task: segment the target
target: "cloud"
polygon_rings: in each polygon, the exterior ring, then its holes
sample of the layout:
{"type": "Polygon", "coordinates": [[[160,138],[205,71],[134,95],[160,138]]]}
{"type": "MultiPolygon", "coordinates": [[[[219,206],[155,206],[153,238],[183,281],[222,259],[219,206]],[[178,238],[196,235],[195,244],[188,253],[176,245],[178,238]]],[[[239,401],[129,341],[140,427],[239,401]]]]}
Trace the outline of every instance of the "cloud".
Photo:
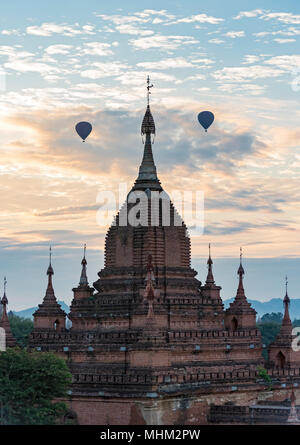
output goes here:
{"type": "Polygon", "coordinates": [[[96,16],[101,18],[102,20],[109,21],[115,25],[115,30],[122,34],[135,35],[148,36],[154,34],[154,31],[147,29],[142,28],[141,26],[151,21],[151,14],[145,12],[143,13],[136,13],[132,15],[125,16],[117,15],[106,15],[102,14],[96,16]]]}
{"type": "Polygon", "coordinates": [[[111,49],[111,44],[107,43],[97,42],[90,42],[84,44],[83,54],[95,56],[106,56],[113,55],[113,51],[111,49]]]}
{"type": "Polygon", "coordinates": [[[263,20],[268,21],[274,19],[285,24],[300,24],[300,14],[295,14],[287,12],[274,12],[266,11],[259,9],[255,9],[257,10],[247,11],[243,11],[238,14],[234,19],[239,20],[237,19],[246,18],[253,18],[258,17],[263,20]]]}
{"type": "Polygon", "coordinates": [[[94,35],[92,34],[96,34],[96,32],[94,32],[95,28],[95,26],[93,25],[83,25],[82,28],[84,32],[84,33],[94,35]]]}
{"type": "Polygon", "coordinates": [[[156,10],[146,9],[145,11],[139,12],[134,13],[134,15],[142,17],[147,17],[155,15],[169,19],[174,19],[175,17],[174,15],[169,13],[167,10],[156,10]]]}
{"type": "Polygon", "coordinates": [[[252,34],[255,36],[258,37],[264,37],[268,35],[273,35],[294,36],[300,35],[300,28],[291,27],[287,27],[289,28],[280,29],[276,31],[266,31],[252,34]]]}
{"type": "Polygon", "coordinates": [[[282,44],[294,42],[297,40],[295,39],[289,39],[275,38],[274,41],[280,44],[282,44]]]}
{"type": "Polygon", "coordinates": [[[273,57],[265,61],[264,63],[270,65],[274,65],[282,70],[289,71],[294,68],[296,67],[296,68],[300,66],[300,55],[296,54],[297,55],[282,55],[273,57]]]}
{"type": "Polygon", "coordinates": [[[176,58],[170,58],[158,61],[148,62],[141,62],[137,63],[137,66],[146,69],[161,69],[180,68],[184,68],[191,67],[195,66],[193,64],[182,57],[178,57],[176,58]]]}
{"type": "Polygon", "coordinates": [[[205,200],[205,208],[208,210],[218,210],[222,209],[233,210],[238,210],[242,212],[260,212],[264,211],[268,213],[275,213],[273,214],[283,213],[282,204],[286,204],[287,200],[285,199],[278,199],[278,195],[273,193],[267,193],[264,189],[263,193],[255,188],[249,187],[249,189],[243,190],[232,191],[228,198],[215,198],[211,197],[205,200]],[[252,199],[255,194],[255,201],[252,199]]]}
{"type": "Polygon", "coordinates": [[[231,83],[225,83],[219,86],[218,85],[218,90],[229,93],[235,93],[246,94],[254,96],[260,95],[264,92],[265,88],[265,86],[255,84],[241,83],[243,84],[231,83]]]}
{"type": "Polygon", "coordinates": [[[147,37],[131,40],[129,42],[131,46],[138,50],[145,50],[153,48],[158,48],[161,50],[174,50],[178,48],[183,45],[195,44],[200,43],[193,37],[189,36],[169,35],[170,36],[162,35],[156,35],[147,37]]]}
{"type": "Polygon", "coordinates": [[[275,19],[286,24],[300,24],[300,14],[295,15],[295,14],[283,12],[276,13],[270,12],[266,13],[264,13],[260,18],[264,20],[268,20],[275,19]]]}
{"type": "Polygon", "coordinates": [[[214,24],[218,24],[224,21],[224,19],[211,16],[209,16],[206,14],[197,14],[199,15],[194,15],[182,18],[170,23],[170,24],[187,23],[203,23],[214,24]]]}
{"type": "Polygon", "coordinates": [[[20,51],[16,48],[11,46],[0,46],[0,55],[5,55],[9,60],[3,64],[5,68],[24,73],[27,72],[36,72],[44,76],[61,72],[58,67],[42,62],[34,60],[34,54],[26,51],[20,51]]]}
{"type": "Polygon", "coordinates": [[[236,17],[233,17],[233,19],[237,20],[245,17],[247,18],[251,18],[256,17],[264,13],[263,12],[261,9],[254,9],[256,10],[248,11],[243,11],[239,13],[236,17]]]}
{"type": "MultiPolygon", "coordinates": [[[[132,86],[132,78],[134,78],[136,86],[140,85],[142,87],[139,91],[139,97],[143,97],[145,93],[144,94],[145,84],[145,80],[148,74],[148,71],[143,71],[139,70],[139,71],[130,70],[130,71],[123,72],[121,76],[116,79],[124,86],[132,86]]],[[[181,83],[181,81],[177,79],[174,75],[169,74],[160,72],[154,72],[151,76],[151,81],[158,82],[167,82],[171,84],[174,83],[174,84],[181,83]]],[[[159,90],[156,89],[157,95],[163,95],[168,92],[172,91],[172,88],[159,88],[159,90]]]]}
{"type": "Polygon", "coordinates": [[[55,208],[41,211],[36,210],[32,213],[36,216],[41,217],[47,217],[66,216],[64,215],[70,216],[79,215],[79,217],[81,217],[83,212],[87,213],[88,212],[92,212],[96,211],[101,207],[100,203],[98,204],[85,205],[77,206],[68,206],[55,208]]]}
{"type": "Polygon", "coordinates": [[[243,37],[245,36],[245,32],[243,31],[230,31],[223,35],[225,35],[226,36],[234,39],[235,38],[243,37]]]}
{"type": "Polygon", "coordinates": [[[225,41],[218,38],[214,38],[207,41],[210,43],[219,44],[225,43],[223,42],[225,41]]]}
{"type": "Polygon", "coordinates": [[[116,76],[120,75],[124,70],[128,68],[126,64],[116,61],[112,62],[96,62],[92,64],[90,69],[81,71],[81,76],[83,77],[93,79],[98,79],[107,77],[116,76]]]}
{"type": "Polygon", "coordinates": [[[2,35],[9,35],[7,36],[14,35],[20,35],[20,31],[16,29],[3,29],[1,32],[2,35]]]}
{"type": "Polygon", "coordinates": [[[84,234],[81,232],[73,230],[66,230],[60,229],[50,230],[44,229],[46,230],[24,231],[16,231],[11,233],[10,237],[1,239],[2,249],[11,249],[15,248],[27,250],[32,248],[46,250],[48,251],[50,244],[54,247],[54,252],[57,248],[68,247],[77,247],[82,245],[83,237],[87,240],[93,240],[97,237],[97,233],[87,234],[89,233],[84,234]]]}
{"type": "Polygon", "coordinates": [[[25,73],[26,72],[36,72],[40,74],[45,76],[45,75],[53,73],[59,73],[59,69],[44,63],[34,62],[32,60],[28,59],[24,59],[20,60],[16,60],[12,62],[8,62],[4,64],[4,67],[16,71],[25,73]]]}
{"type": "Polygon", "coordinates": [[[217,236],[224,235],[231,235],[239,233],[249,232],[251,230],[257,231],[261,229],[280,228],[288,228],[288,224],[284,223],[271,223],[267,222],[259,224],[247,222],[242,222],[238,223],[232,220],[227,221],[227,226],[223,224],[215,223],[211,225],[206,225],[204,233],[207,235],[217,236]]]}
{"type": "Polygon", "coordinates": [[[74,48],[73,47],[72,45],[58,44],[54,44],[56,45],[52,45],[46,48],[45,51],[46,53],[52,55],[56,54],[60,54],[64,55],[69,53],[70,49],[74,48]]]}
{"type": "Polygon", "coordinates": [[[62,24],[48,23],[44,23],[38,27],[38,25],[32,26],[27,27],[26,30],[27,34],[46,37],[51,36],[54,34],[58,34],[67,36],[72,37],[81,34],[90,32],[81,28],[80,30],[79,24],[72,25],[62,24]]]}
{"type": "Polygon", "coordinates": [[[144,29],[138,28],[130,24],[123,24],[121,25],[117,25],[116,28],[121,34],[138,35],[140,35],[145,36],[154,34],[155,33],[151,30],[144,29]]]}
{"type": "MultiPolygon", "coordinates": [[[[246,67],[225,67],[220,70],[215,71],[212,75],[217,81],[243,82],[251,80],[259,79],[271,77],[277,77],[285,73],[283,70],[276,67],[276,68],[267,67],[259,65],[253,65],[246,67]]],[[[276,65],[276,63],[273,64],[276,65]]]]}
{"type": "Polygon", "coordinates": [[[300,35],[300,28],[290,27],[286,28],[288,29],[278,31],[278,34],[287,35],[293,36],[294,35],[300,35]]]}
{"type": "Polygon", "coordinates": [[[114,15],[96,14],[96,16],[101,18],[102,20],[109,21],[116,25],[123,25],[128,24],[137,23],[141,24],[146,23],[149,21],[148,14],[147,14],[142,17],[138,17],[136,14],[134,15],[123,16],[119,15],[114,15]]]}
{"type": "Polygon", "coordinates": [[[244,60],[243,64],[251,64],[259,61],[260,60],[260,56],[256,55],[246,55],[244,56],[244,60]]]}

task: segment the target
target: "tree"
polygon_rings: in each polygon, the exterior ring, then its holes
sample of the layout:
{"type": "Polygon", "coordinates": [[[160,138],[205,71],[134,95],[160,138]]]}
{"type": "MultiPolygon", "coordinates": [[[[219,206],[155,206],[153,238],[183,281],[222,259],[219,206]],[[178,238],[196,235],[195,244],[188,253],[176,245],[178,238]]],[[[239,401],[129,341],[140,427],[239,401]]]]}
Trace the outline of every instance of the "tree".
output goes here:
{"type": "Polygon", "coordinates": [[[67,391],[68,387],[71,382],[71,375],[65,361],[51,353],[29,352],[23,349],[14,348],[0,353],[0,425],[41,425],[58,423],[59,419],[68,411],[65,403],[56,400],[67,396],[67,391]]]}
{"type": "Polygon", "coordinates": [[[12,313],[14,312],[9,312],[8,316],[11,329],[12,333],[16,340],[18,345],[23,348],[27,346],[28,342],[28,339],[29,335],[33,328],[33,322],[31,319],[27,318],[20,317],[14,314],[12,313]]]}
{"type": "Polygon", "coordinates": [[[266,349],[263,350],[263,356],[267,361],[268,357],[267,348],[271,342],[272,343],[275,340],[277,335],[278,335],[281,325],[277,323],[271,322],[261,322],[257,324],[257,326],[261,333],[262,339],[262,343],[266,345],[266,349]]]}
{"type": "Polygon", "coordinates": [[[273,313],[267,313],[262,316],[261,321],[262,322],[276,323],[281,324],[283,316],[283,314],[279,312],[277,313],[271,312],[273,313]]]}
{"type": "Polygon", "coordinates": [[[258,376],[262,379],[263,379],[266,384],[268,385],[268,389],[271,390],[272,388],[272,380],[268,373],[266,369],[262,367],[258,367],[258,372],[259,370],[258,376]]]}

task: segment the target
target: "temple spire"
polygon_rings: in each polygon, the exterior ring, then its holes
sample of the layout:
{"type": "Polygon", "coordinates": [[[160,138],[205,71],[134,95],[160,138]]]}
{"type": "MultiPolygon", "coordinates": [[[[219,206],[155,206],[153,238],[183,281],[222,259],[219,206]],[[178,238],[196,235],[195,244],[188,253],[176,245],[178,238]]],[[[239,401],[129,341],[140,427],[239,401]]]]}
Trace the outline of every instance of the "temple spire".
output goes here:
{"type": "Polygon", "coordinates": [[[10,328],[10,325],[7,313],[7,309],[8,301],[6,294],[6,289],[7,281],[5,276],[4,278],[4,292],[3,296],[1,300],[1,304],[3,308],[1,317],[0,322],[0,327],[4,329],[5,331],[5,346],[8,347],[13,347],[17,344],[10,328]]]}
{"type": "Polygon", "coordinates": [[[1,303],[3,308],[2,312],[1,321],[5,321],[8,320],[7,313],[7,308],[8,300],[6,294],[6,289],[7,281],[5,276],[4,279],[4,292],[3,296],[1,300],[1,303]]]}
{"type": "Polygon", "coordinates": [[[214,284],[214,278],[212,270],[212,266],[213,262],[211,258],[211,245],[209,242],[209,257],[207,262],[208,268],[208,272],[206,280],[206,284],[209,285],[214,284]]]}
{"type": "Polygon", "coordinates": [[[88,282],[86,270],[87,262],[85,257],[86,253],[86,244],[84,244],[84,254],[83,258],[81,262],[82,268],[81,275],[80,279],[79,286],[82,287],[88,286],[88,282]]]}
{"type": "Polygon", "coordinates": [[[240,266],[239,266],[237,274],[239,275],[239,284],[238,286],[236,298],[241,299],[246,299],[243,284],[243,277],[245,273],[242,263],[242,247],[240,247],[240,266]]]}
{"type": "Polygon", "coordinates": [[[285,296],[283,300],[284,308],[285,308],[284,315],[282,323],[282,325],[289,326],[291,326],[291,321],[290,317],[289,312],[290,299],[288,295],[288,278],[286,275],[285,280],[285,285],[286,291],[285,296]]]}
{"type": "Polygon", "coordinates": [[[142,122],[141,129],[141,134],[144,139],[145,136],[144,150],[142,162],[139,169],[139,174],[135,184],[134,189],[143,189],[152,188],[156,190],[161,190],[160,183],[157,176],[156,168],[153,157],[152,148],[151,135],[155,136],[156,133],[154,120],[152,114],[150,110],[149,100],[150,90],[153,86],[153,84],[150,84],[150,79],[148,75],[147,80],[147,106],[145,114],[142,122]]]}
{"type": "Polygon", "coordinates": [[[54,291],[52,283],[52,277],[54,274],[51,261],[52,259],[52,248],[50,245],[49,250],[49,265],[47,271],[48,279],[48,283],[46,291],[46,295],[45,298],[50,299],[54,298],[55,299],[54,291]]]}

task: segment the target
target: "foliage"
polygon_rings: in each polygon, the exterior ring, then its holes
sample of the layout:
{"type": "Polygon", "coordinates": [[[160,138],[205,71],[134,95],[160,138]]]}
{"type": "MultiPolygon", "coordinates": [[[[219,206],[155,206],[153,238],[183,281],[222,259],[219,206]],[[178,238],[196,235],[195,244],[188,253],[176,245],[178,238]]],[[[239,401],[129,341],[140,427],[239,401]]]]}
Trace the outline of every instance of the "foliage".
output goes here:
{"type": "Polygon", "coordinates": [[[267,323],[258,323],[258,325],[257,325],[261,332],[262,338],[262,343],[264,343],[268,347],[270,343],[274,341],[276,337],[279,332],[281,325],[274,323],[269,322],[267,323]]]}
{"type": "Polygon", "coordinates": [[[272,386],[272,380],[268,373],[266,369],[262,367],[258,367],[259,374],[258,372],[258,374],[260,378],[264,380],[268,386],[270,390],[272,386]]]}
{"type": "Polygon", "coordinates": [[[281,324],[283,316],[284,315],[280,312],[276,313],[272,312],[273,313],[267,313],[262,316],[261,321],[261,322],[266,323],[276,323],[281,324]]]}
{"type": "Polygon", "coordinates": [[[266,361],[268,358],[268,353],[267,351],[269,344],[275,341],[276,337],[278,334],[280,329],[280,325],[276,323],[261,323],[257,324],[258,328],[261,332],[262,339],[262,343],[265,344],[265,349],[263,349],[263,356],[266,361]]]}
{"type": "Polygon", "coordinates": [[[295,319],[293,322],[293,327],[299,327],[300,325],[300,319],[295,319]]]}
{"type": "Polygon", "coordinates": [[[28,339],[29,335],[33,328],[33,322],[31,319],[27,318],[20,317],[16,315],[11,312],[9,312],[8,316],[11,329],[12,333],[16,340],[18,345],[23,348],[27,346],[28,342],[28,339]]]}
{"type": "Polygon", "coordinates": [[[65,403],[54,401],[59,398],[66,396],[68,387],[71,382],[71,375],[64,360],[51,353],[29,352],[23,349],[14,348],[9,349],[5,352],[0,353],[0,425],[10,424],[11,425],[37,425],[54,424],[58,422],[59,418],[65,414],[67,409],[65,403]]]}
{"type": "MultiPolygon", "coordinates": [[[[283,316],[280,312],[276,313],[272,312],[273,313],[267,313],[262,316],[260,320],[257,324],[257,326],[261,332],[262,338],[262,343],[266,345],[266,347],[263,351],[263,355],[266,360],[268,359],[267,349],[270,343],[274,342],[280,330],[281,325],[283,316]]],[[[293,327],[300,326],[300,320],[293,320],[293,327]]]]}

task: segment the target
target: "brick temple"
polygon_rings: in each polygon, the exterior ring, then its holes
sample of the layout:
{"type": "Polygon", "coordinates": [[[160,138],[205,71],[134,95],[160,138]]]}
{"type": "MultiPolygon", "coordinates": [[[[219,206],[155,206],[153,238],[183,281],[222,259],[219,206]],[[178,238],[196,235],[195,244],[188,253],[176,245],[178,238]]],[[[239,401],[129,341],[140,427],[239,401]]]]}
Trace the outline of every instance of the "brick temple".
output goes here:
{"type": "MultiPolygon", "coordinates": [[[[30,337],[30,347],[42,351],[51,351],[66,359],[73,376],[73,381],[67,402],[70,408],[69,416],[81,424],[125,425],[132,424],[198,424],[217,421],[211,412],[212,407],[222,406],[218,412],[232,410],[232,404],[241,409],[264,401],[283,400],[294,390],[297,398],[297,387],[300,382],[300,354],[291,350],[292,327],[289,315],[289,297],[284,298],[285,312],[282,327],[277,339],[270,347],[270,362],[264,363],[260,331],[256,328],[256,313],[247,300],[243,281],[245,272],[241,256],[237,262],[238,284],[236,296],[229,308],[225,311],[220,294],[221,288],[216,282],[213,272],[213,262],[210,247],[208,252],[207,275],[202,282],[197,279],[197,273],[191,266],[191,244],[186,226],[170,202],[169,224],[163,224],[162,197],[153,205],[152,192],[164,192],[157,173],[152,151],[152,138],[155,133],[155,123],[148,103],[140,131],[144,138],[144,152],[138,175],[131,191],[138,194],[144,192],[149,199],[142,202],[149,215],[147,224],[133,225],[123,219],[134,206],[128,197],[106,234],[104,266],[92,286],[88,283],[86,251],[81,262],[81,273],[78,286],[73,288],[73,299],[68,317],[72,327],[66,328],[66,314],[57,302],[52,281],[54,272],[51,261],[47,271],[48,283],[44,299],[34,314],[34,329],[30,337]],[[272,392],[258,372],[260,367],[265,367],[272,381],[272,392]]],[[[5,309],[1,323],[6,323],[5,309]]],[[[7,301],[1,301],[5,308],[7,301]]]]}

